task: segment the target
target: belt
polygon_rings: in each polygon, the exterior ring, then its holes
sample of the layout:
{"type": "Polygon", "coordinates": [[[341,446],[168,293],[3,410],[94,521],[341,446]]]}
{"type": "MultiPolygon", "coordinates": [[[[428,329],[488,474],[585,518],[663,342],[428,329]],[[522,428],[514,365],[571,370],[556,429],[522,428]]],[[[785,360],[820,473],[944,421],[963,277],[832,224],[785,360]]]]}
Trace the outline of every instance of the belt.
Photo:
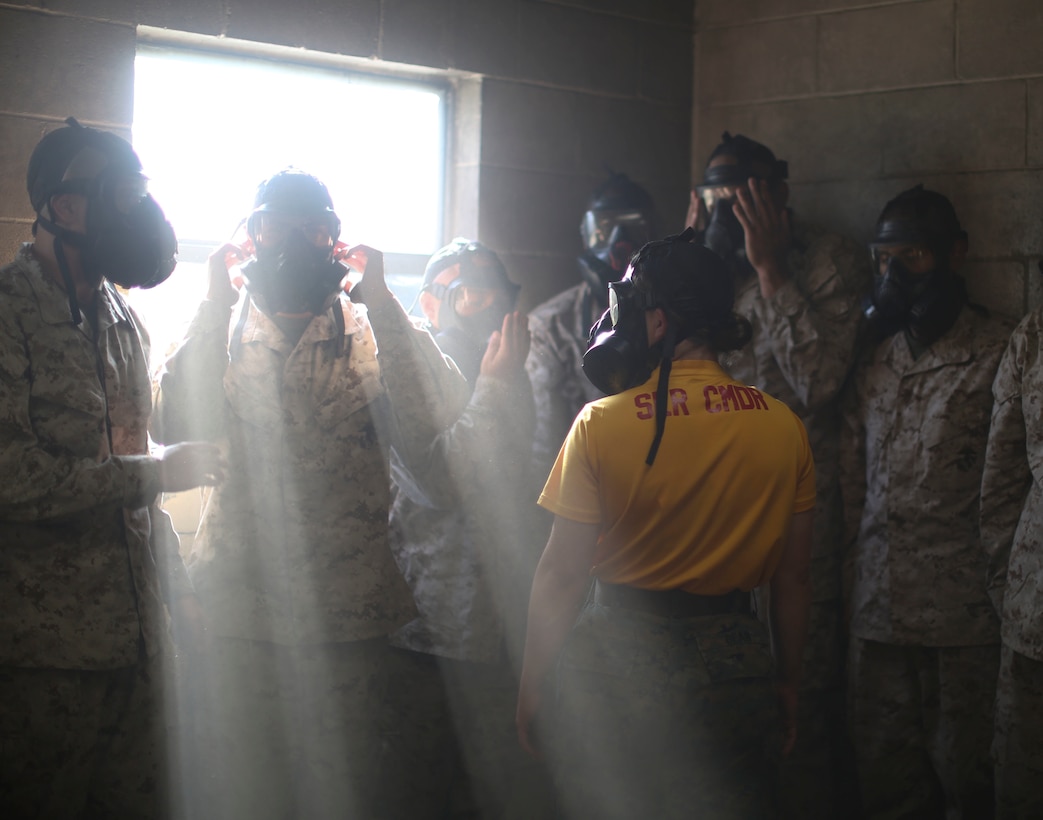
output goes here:
{"type": "Polygon", "coordinates": [[[751,594],[737,590],[721,595],[702,595],[690,593],[681,589],[651,590],[625,585],[605,583],[599,580],[595,584],[594,600],[599,605],[626,609],[669,618],[701,617],[726,614],[751,613],[751,594]]]}

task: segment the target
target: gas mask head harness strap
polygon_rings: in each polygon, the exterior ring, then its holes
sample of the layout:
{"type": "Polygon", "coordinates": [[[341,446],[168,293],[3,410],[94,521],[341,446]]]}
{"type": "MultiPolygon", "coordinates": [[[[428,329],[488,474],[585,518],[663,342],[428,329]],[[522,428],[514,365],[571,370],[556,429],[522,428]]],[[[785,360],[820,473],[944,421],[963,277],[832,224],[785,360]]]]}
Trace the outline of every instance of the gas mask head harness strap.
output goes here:
{"type": "MultiPolygon", "coordinates": [[[[964,281],[951,267],[950,258],[958,242],[967,242],[967,237],[948,198],[937,192],[924,189],[922,184],[901,193],[886,204],[877,221],[874,238],[870,244],[874,265],[873,289],[864,301],[865,316],[876,324],[880,335],[888,336],[905,327],[923,346],[929,346],[951,328],[964,304],[970,304],[964,281]],[[933,258],[933,267],[925,271],[916,265],[928,252],[933,258]]],[[[981,306],[971,304],[976,311],[985,311],[981,306]]]]}
{"type": "Polygon", "coordinates": [[[27,170],[27,190],[37,218],[32,228],[35,237],[39,225],[54,237],[54,254],[66,289],[72,321],[78,325],[82,319],[74,282],[65,249],[67,245],[78,249],[83,274],[100,283],[103,278],[123,287],[151,288],[166,280],[176,265],[177,240],[159,205],[147,194],[147,184],[139,158],[127,142],[114,134],[83,126],[70,116],[63,127],[46,134],[33,150],[27,170]],[[62,194],[83,195],[87,201],[84,233],[56,224],[51,207],[52,198],[62,194]]]}
{"type": "Polygon", "coordinates": [[[648,243],[635,256],[623,279],[609,285],[609,307],[591,331],[589,344],[583,360],[584,372],[593,384],[607,394],[617,393],[644,383],[658,363],[659,369],[655,408],[656,432],[646,459],[648,466],[654,462],[663,436],[668,408],[669,378],[677,345],[684,340],[693,339],[718,351],[738,348],[748,341],[751,333],[749,323],[733,315],[734,287],[731,271],[719,256],[695,241],[697,235],[690,227],[680,234],[648,243]],[[649,344],[646,311],[662,308],[667,321],[664,336],[654,345],[649,344]]]}

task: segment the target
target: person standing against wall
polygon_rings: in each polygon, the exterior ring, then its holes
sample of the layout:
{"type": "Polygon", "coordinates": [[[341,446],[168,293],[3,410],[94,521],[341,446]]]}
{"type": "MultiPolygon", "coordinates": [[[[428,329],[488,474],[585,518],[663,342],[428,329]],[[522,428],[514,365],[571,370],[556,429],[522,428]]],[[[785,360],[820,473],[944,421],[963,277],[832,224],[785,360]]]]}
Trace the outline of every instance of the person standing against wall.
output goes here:
{"type": "Polygon", "coordinates": [[[784,817],[829,819],[852,810],[854,785],[844,718],[844,631],[841,614],[841,544],[837,467],[840,392],[855,360],[863,294],[871,279],[867,254],[857,242],[798,220],[788,207],[788,165],[762,144],[727,131],[708,159],[701,182],[693,189],[687,222],[700,230],[704,243],[728,261],[736,281],[736,312],[752,322],[752,344],[722,356],[722,365],[730,375],[748,385],[754,385],[787,403],[804,421],[816,462],[817,500],[812,568],[813,598],[802,696],[801,737],[780,778],[780,795],[784,817]]]}
{"type": "Polygon", "coordinates": [[[845,400],[842,464],[842,483],[850,592],[849,711],[864,809],[866,817],[987,818],[992,815],[992,778],[989,751],[999,655],[999,624],[986,587],[986,561],[979,532],[979,498],[992,400],[992,383],[1012,328],[969,301],[964,281],[957,273],[966,258],[969,241],[948,198],[917,185],[888,202],[878,218],[872,248],[876,270],[867,313],[881,342],[860,361],[845,400]]]}
{"type": "Polygon", "coordinates": [[[981,538],[988,561],[988,590],[1001,621],[1001,649],[992,753],[995,766],[996,817],[1004,819],[1043,817],[1043,631],[1043,570],[1040,534],[1043,527],[1043,485],[1040,480],[1043,429],[1040,425],[1043,391],[1043,309],[1038,308],[1023,319],[1013,333],[993,384],[994,404],[986,452],[981,491],[981,538]]]}

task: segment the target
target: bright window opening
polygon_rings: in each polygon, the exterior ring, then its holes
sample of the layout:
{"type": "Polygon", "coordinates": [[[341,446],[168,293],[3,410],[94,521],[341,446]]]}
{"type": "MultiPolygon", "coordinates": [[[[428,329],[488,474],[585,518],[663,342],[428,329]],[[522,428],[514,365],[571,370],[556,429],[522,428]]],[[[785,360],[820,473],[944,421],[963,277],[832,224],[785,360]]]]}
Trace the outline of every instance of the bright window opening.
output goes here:
{"type": "Polygon", "coordinates": [[[312,173],[326,183],[343,226],[341,239],[349,244],[366,244],[382,250],[388,260],[389,282],[407,307],[412,303],[426,258],[442,244],[446,149],[447,90],[437,82],[383,77],[346,69],[145,43],[136,55],[133,142],[150,180],[150,190],[175,228],[180,244],[178,268],[167,282],[150,291],[132,291],[132,301],[143,314],[153,338],[153,363],[158,364],[181,337],[206,288],[206,255],[231,237],[250,211],[258,182],[289,166],[312,173]]]}

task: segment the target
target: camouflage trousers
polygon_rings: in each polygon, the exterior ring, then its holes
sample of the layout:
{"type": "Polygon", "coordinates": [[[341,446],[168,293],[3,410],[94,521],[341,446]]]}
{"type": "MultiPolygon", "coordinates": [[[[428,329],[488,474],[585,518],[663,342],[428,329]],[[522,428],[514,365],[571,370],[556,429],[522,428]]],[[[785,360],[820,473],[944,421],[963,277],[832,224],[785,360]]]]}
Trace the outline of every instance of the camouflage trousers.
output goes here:
{"type": "Polygon", "coordinates": [[[0,667],[0,818],[99,818],[122,820],[152,820],[168,816],[165,767],[161,765],[164,747],[163,720],[149,674],[144,666],[96,671],[0,667]]]}
{"type": "Polygon", "coordinates": [[[997,818],[1004,820],[1036,820],[1043,817],[1043,662],[1029,658],[1003,645],[996,701],[995,730],[992,747],[995,766],[997,818]]]}
{"type": "Polygon", "coordinates": [[[794,749],[781,763],[779,778],[779,804],[781,817],[791,820],[832,820],[836,818],[858,816],[857,784],[853,756],[847,731],[844,675],[846,634],[842,624],[842,605],[840,600],[812,602],[809,617],[809,625],[798,708],[798,734],[794,749]]]}
{"type": "Polygon", "coordinates": [[[773,768],[769,749],[778,747],[778,717],[772,689],[772,661],[766,629],[754,616],[737,614],[684,618],[670,618],[589,603],[580,614],[560,657],[555,705],[537,729],[547,741],[550,764],[565,816],[586,819],[769,818],[773,768]]]}
{"type": "Polygon", "coordinates": [[[389,647],[384,639],[325,645],[291,647],[219,637],[208,652],[193,659],[191,724],[185,728],[195,751],[188,787],[192,818],[249,818],[253,820],[300,818],[308,820],[408,820],[441,817],[445,807],[447,756],[424,745],[445,738],[448,714],[438,681],[437,665],[422,657],[389,647]]]}
{"type": "Polygon", "coordinates": [[[851,637],[849,648],[849,714],[864,813],[867,818],[937,818],[983,820],[992,817],[993,794],[992,771],[989,755],[999,655],[999,646],[936,648],[892,645],[851,637]]]}
{"type": "Polygon", "coordinates": [[[448,818],[480,817],[484,820],[540,820],[553,817],[552,790],[544,767],[525,753],[518,743],[514,720],[517,697],[517,681],[507,664],[474,663],[444,658],[433,659],[442,674],[437,684],[444,687],[448,699],[451,718],[446,737],[424,745],[444,760],[452,758],[456,764],[443,782],[450,790],[449,810],[444,816],[448,818]]]}

